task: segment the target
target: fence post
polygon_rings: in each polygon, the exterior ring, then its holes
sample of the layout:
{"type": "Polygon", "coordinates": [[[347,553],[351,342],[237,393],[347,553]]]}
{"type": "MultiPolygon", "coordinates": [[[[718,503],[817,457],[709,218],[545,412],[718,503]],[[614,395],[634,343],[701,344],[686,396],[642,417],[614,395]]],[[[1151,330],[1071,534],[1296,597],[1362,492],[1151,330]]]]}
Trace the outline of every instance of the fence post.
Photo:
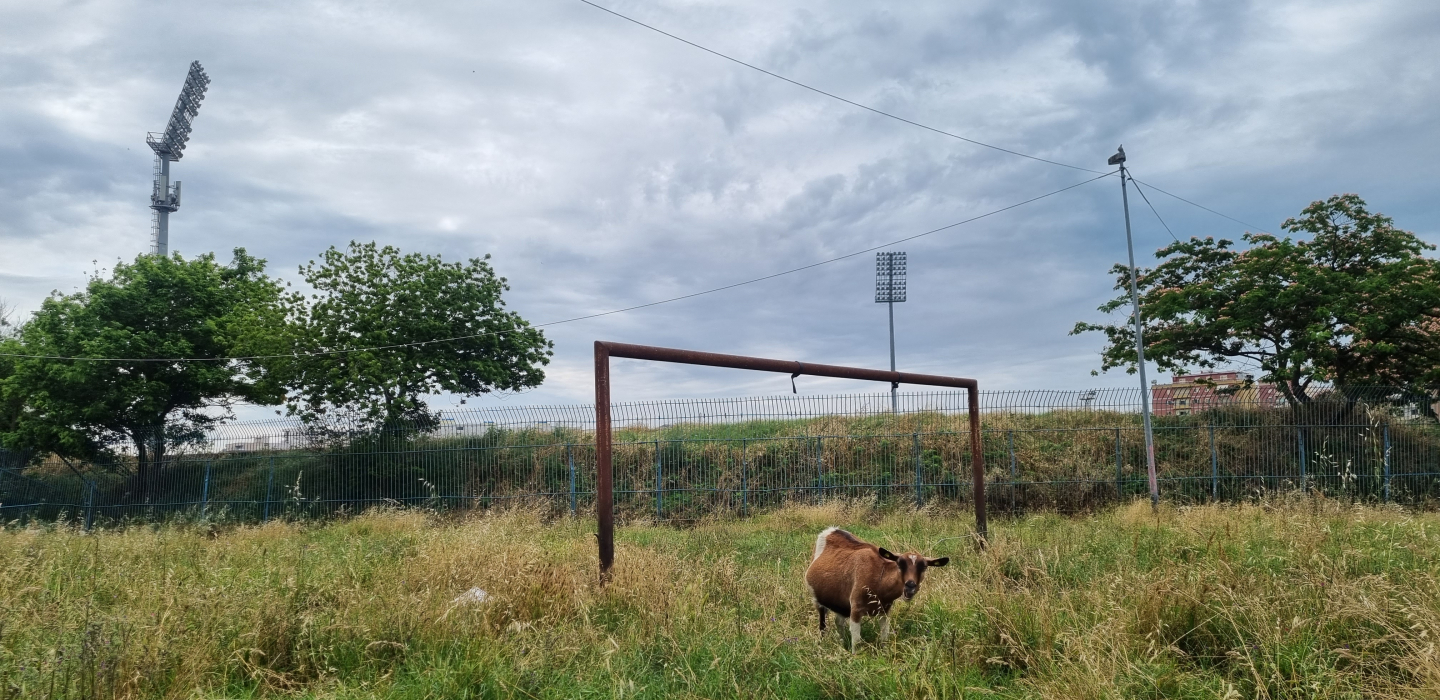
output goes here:
{"type": "Polygon", "coordinates": [[[1117,427],[1115,430],[1115,455],[1116,477],[1117,499],[1123,499],[1123,464],[1121,446],[1121,429],[1117,427]]]}
{"type": "Polygon", "coordinates": [[[96,483],[94,479],[90,479],[85,482],[87,487],[86,510],[84,527],[87,532],[92,528],[93,520],[93,512],[96,489],[96,483]]]}
{"type": "Polygon", "coordinates": [[[1389,503],[1391,498],[1391,448],[1388,423],[1383,426],[1383,492],[1384,502],[1389,503]]]}
{"type": "Polygon", "coordinates": [[[1215,427],[1213,423],[1209,426],[1210,438],[1210,452],[1212,467],[1212,502],[1218,501],[1218,460],[1215,441],[1215,427]]]}
{"type": "Polygon", "coordinates": [[[202,507],[201,518],[205,519],[208,508],[208,493],[210,482],[212,461],[207,460],[205,470],[204,481],[202,489],[202,507]]]}
{"type": "Polygon", "coordinates": [[[915,463],[915,500],[917,509],[923,507],[923,475],[921,443],[918,431],[913,433],[913,448],[915,463]]]}
{"type": "Polygon", "coordinates": [[[1014,429],[1008,432],[1008,448],[1010,460],[1010,490],[1011,510],[1014,511],[1015,507],[1015,501],[1017,462],[1014,447],[1014,429]]]}
{"type": "Polygon", "coordinates": [[[1303,427],[1297,427],[1297,431],[1299,455],[1300,478],[1302,493],[1308,493],[1307,460],[1303,427]]]}
{"type": "Polygon", "coordinates": [[[655,442],[656,496],[656,509],[657,519],[663,517],[663,480],[662,463],[660,441],[656,440],[655,442]]]}
{"type": "Polygon", "coordinates": [[[573,456],[572,444],[566,444],[566,454],[569,471],[569,490],[570,506],[573,516],[577,515],[576,473],[573,456]]]}
{"type": "Polygon", "coordinates": [[[742,516],[748,514],[748,439],[742,439],[742,516]]]}
{"type": "Polygon", "coordinates": [[[823,498],[824,494],[823,452],[823,437],[817,437],[817,501],[823,498]]]}
{"type": "Polygon", "coordinates": [[[272,454],[270,458],[269,472],[267,480],[267,486],[263,510],[262,522],[268,522],[273,484],[275,467],[275,458],[272,454]]]}

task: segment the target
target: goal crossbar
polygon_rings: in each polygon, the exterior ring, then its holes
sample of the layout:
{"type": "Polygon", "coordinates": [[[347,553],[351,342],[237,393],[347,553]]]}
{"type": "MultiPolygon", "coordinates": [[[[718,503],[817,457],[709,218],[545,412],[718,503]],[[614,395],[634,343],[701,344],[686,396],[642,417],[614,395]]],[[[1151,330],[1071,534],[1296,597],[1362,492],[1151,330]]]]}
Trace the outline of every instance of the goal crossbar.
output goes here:
{"type": "Polygon", "coordinates": [[[614,510],[613,493],[610,357],[791,374],[795,376],[815,376],[906,384],[959,388],[967,390],[976,532],[984,541],[987,531],[983,455],[981,440],[978,383],[975,379],[849,367],[621,343],[597,340],[594,344],[597,490],[596,495],[600,568],[602,579],[608,575],[614,560],[614,510]]]}

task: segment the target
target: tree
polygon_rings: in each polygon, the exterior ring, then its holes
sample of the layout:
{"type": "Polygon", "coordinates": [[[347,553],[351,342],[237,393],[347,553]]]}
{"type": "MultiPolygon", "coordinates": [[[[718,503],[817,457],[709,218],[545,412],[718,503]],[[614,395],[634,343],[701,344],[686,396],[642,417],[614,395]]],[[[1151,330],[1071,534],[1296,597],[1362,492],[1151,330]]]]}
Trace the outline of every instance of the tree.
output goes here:
{"type": "Polygon", "coordinates": [[[5,448],[5,436],[12,433],[15,429],[21,405],[17,392],[6,392],[7,380],[14,375],[18,355],[23,354],[23,350],[16,336],[17,330],[12,320],[13,307],[0,298],[0,450],[5,448]]]}
{"type": "MultiPolygon", "coordinates": [[[[1156,268],[1137,271],[1147,356],[1163,369],[1180,372],[1189,367],[1212,368],[1237,361],[1254,362],[1264,375],[1260,379],[1277,383],[1292,405],[1308,401],[1307,388],[1315,381],[1331,381],[1339,390],[1362,385],[1388,385],[1415,388],[1440,380],[1440,263],[1423,255],[1436,247],[1395,226],[1389,217],[1369,212],[1360,196],[1345,194],[1314,202],[1281,226],[1288,234],[1310,234],[1310,240],[1246,233],[1247,250],[1235,250],[1232,241],[1194,238],[1166,246],[1155,253],[1162,261],[1156,268]]],[[[1124,321],[1112,324],[1077,323],[1071,334],[1093,331],[1106,333],[1108,343],[1102,354],[1102,370],[1123,367],[1134,373],[1136,358],[1132,326],[1124,321]]],[[[1129,308],[1129,297],[1122,294],[1099,308],[1107,314],[1129,308]]],[[[1113,266],[1117,290],[1128,290],[1128,267],[1113,266]]]]}
{"type": "Polygon", "coordinates": [[[188,261],[177,254],[167,257],[141,255],[131,264],[117,264],[108,280],[96,273],[81,293],[51,295],[19,332],[20,353],[2,387],[5,398],[22,401],[17,419],[3,437],[8,446],[38,454],[55,453],[65,457],[94,458],[125,442],[133,446],[137,456],[139,493],[146,495],[152,474],[169,449],[231,415],[232,402],[279,403],[284,395],[259,364],[236,359],[246,334],[267,316],[274,317],[284,288],[263,274],[264,262],[237,248],[230,266],[219,265],[210,253],[188,261]]]}
{"type": "Polygon", "coordinates": [[[375,426],[426,425],[436,420],[422,397],[443,390],[468,395],[538,386],[545,379],[541,367],[549,362],[552,344],[516,313],[505,311],[502,294],[508,287],[483,258],[447,264],[438,256],[402,253],[394,247],[352,242],[344,252],[333,247],[299,271],[314,291],[307,301],[301,294],[288,297],[290,341],[296,356],[273,363],[287,383],[289,411],[310,420],[334,408],[375,426]]]}
{"type": "Polygon", "coordinates": [[[7,437],[15,432],[23,403],[20,398],[20,392],[7,390],[10,378],[13,377],[18,360],[15,356],[23,353],[23,348],[15,338],[0,336],[0,451],[7,448],[7,437]]]}
{"type": "Polygon", "coordinates": [[[14,307],[0,297],[0,340],[10,338],[14,336],[16,331],[12,318],[14,314],[14,307]]]}

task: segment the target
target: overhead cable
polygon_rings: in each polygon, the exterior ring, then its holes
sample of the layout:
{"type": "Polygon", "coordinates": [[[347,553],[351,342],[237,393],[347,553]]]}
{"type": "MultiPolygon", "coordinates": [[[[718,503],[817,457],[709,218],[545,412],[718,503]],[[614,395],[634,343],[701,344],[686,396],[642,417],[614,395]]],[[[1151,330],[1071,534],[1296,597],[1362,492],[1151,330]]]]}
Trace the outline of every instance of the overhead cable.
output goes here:
{"type": "Polygon", "coordinates": [[[1147,187],[1178,200],[1226,219],[1250,228],[1261,233],[1270,233],[1262,228],[1249,223],[1227,215],[1210,208],[1174,194],[1158,187],[1150,183],[1136,180],[1132,176],[1131,181],[1139,184],[1143,184],[1147,187]]]}
{"type": "MultiPolygon", "coordinates": [[[[1091,173],[1101,173],[1101,171],[1043,158],[969,138],[915,121],[838,95],[774,72],[702,45],[588,0],[578,1],[624,20],[726,60],[813,92],[867,111],[929,131],[975,145],[1035,161],[1091,173]]],[[[1149,183],[1141,183],[1153,189],[1190,205],[1261,232],[1260,228],[1164,190],[1149,183]]]]}
{"type": "Polygon", "coordinates": [[[1140,185],[1140,183],[1133,178],[1133,174],[1127,177],[1134,186],[1138,192],[1160,222],[1167,232],[1178,243],[1180,242],[1168,225],[1160,215],[1152,203],[1148,199],[1140,185]]]}
{"type": "Polygon", "coordinates": [[[670,38],[724,59],[802,88],[867,111],[942,135],[975,145],[1036,161],[1090,173],[1109,174],[1100,171],[1044,158],[983,142],[930,126],[852,100],[771,71],[691,41],[595,3],[590,0],[579,0],[580,2],[670,38]]]}

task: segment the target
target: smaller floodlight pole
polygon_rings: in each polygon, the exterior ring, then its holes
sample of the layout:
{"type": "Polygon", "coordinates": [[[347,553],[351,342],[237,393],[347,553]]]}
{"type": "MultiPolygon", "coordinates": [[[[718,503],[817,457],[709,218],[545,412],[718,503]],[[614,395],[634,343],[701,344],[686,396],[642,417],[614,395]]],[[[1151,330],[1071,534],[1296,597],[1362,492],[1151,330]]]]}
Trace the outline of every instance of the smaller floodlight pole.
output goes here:
{"type": "Polygon", "coordinates": [[[170,162],[181,159],[192,125],[210,81],[199,62],[193,61],[165,131],[159,134],[152,132],[147,135],[146,142],[156,154],[155,176],[150,208],[155,212],[152,233],[151,254],[163,256],[168,255],[168,215],[178,210],[180,204],[181,182],[177,180],[170,186],[170,162]]]}
{"type": "MultiPolygon", "coordinates": [[[[876,303],[886,303],[889,311],[890,369],[893,373],[896,369],[893,303],[906,301],[906,252],[878,252],[876,258],[876,303]]],[[[892,413],[898,413],[898,403],[897,386],[892,382],[892,413]]]]}
{"type": "Polygon", "coordinates": [[[1129,285],[1133,308],[1133,318],[1139,375],[1141,385],[1142,410],[1147,466],[1147,476],[1152,505],[1152,510],[1158,510],[1159,497],[1152,426],[1150,389],[1146,377],[1142,319],[1138,295],[1137,272],[1133,250],[1133,241],[1128,206],[1128,195],[1126,187],[1127,172],[1125,166],[1126,156],[1121,145],[1116,154],[1108,158],[1108,164],[1119,166],[1127,237],[1127,247],[1130,265],[1130,276],[1129,285]]]}

